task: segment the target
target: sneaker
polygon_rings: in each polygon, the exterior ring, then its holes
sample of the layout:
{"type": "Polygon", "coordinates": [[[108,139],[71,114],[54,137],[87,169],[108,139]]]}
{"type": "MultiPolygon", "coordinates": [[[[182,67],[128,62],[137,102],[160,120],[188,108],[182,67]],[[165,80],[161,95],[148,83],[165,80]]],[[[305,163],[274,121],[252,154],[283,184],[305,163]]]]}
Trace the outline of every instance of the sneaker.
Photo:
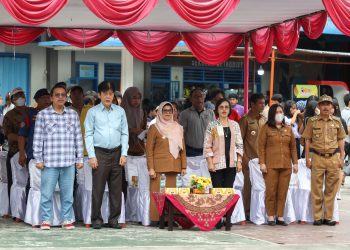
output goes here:
{"type": "Polygon", "coordinates": [[[43,221],[40,227],[42,231],[43,230],[50,230],[51,226],[50,227],[50,222],[48,221],[43,221]]]}
{"type": "Polygon", "coordinates": [[[67,220],[63,222],[62,228],[69,230],[71,230],[75,228],[75,227],[72,221],[67,220]]]}

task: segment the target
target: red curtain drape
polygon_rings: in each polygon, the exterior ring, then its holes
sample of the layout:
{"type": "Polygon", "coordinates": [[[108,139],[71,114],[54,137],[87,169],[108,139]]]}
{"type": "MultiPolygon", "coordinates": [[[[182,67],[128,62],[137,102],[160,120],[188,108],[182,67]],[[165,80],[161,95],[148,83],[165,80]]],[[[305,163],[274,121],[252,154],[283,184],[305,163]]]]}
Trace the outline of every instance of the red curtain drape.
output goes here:
{"type": "Polygon", "coordinates": [[[303,29],[306,36],[311,39],[315,39],[319,38],[322,34],[325,26],[327,22],[327,13],[325,12],[321,12],[323,13],[318,13],[314,15],[309,16],[299,19],[299,21],[303,29]]]}
{"type": "Polygon", "coordinates": [[[31,42],[38,38],[44,31],[44,29],[42,28],[27,28],[7,27],[0,27],[0,42],[13,46],[18,46],[26,44],[31,42]]]}
{"type": "Polygon", "coordinates": [[[278,25],[273,27],[275,34],[275,43],[280,53],[288,56],[292,54],[295,50],[298,44],[300,32],[300,28],[299,23],[297,20],[293,20],[278,25]]]}
{"type": "Polygon", "coordinates": [[[52,28],[54,29],[50,29],[51,34],[56,38],[61,41],[62,41],[66,42],[74,46],[82,48],[86,48],[95,46],[101,43],[113,35],[113,31],[109,30],[96,30],[74,29],[58,29],[52,28]]]}
{"type": "Polygon", "coordinates": [[[15,19],[24,24],[31,25],[38,25],[43,23],[47,21],[57,14],[68,2],[68,0],[9,0],[0,0],[3,5],[6,9],[15,19]]]}
{"type": "Polygon", "coordinates": [[[147,62],[154,62],[158,61],[162,59],[169,54],[181,39],[181,35],[176,32],[154,32],[132,31],[118,31],[118,36],[124,45],[133,56],[142,61],[147,62]]]}
{"type": "Polygon", "coordinates": [[[260,63],[264,63],[268,60],[272,50],[272,46],[274,41],[274,29],[270,28],[264,28],[255,31],[250,34],[252,47],[253,47],[253,52],[256,58],[256,61],[260,63]]]}
{"type": "Polygon", "coordinates": [[[234,52],[239,44],[241,44],[244,35],[238,34],[232,34],[218,33],[214,34],[210,33],[183,33],[184,40],[186,44],[196,58],[202,62],[209,65],[215,65],[220,64],[226,61],[234,52]]]}
{"type": "Polygon", "coordinates": [[[109,23],[114,25],[123,26],[127,26],[132,25],[138,22],[148,15],[153,9],[157,4],[159,0],[134,0],[130,1],[120,0],[82,0],[85,4],[96,16],[109,23]]]}
{"type": "Polygon", "coordinates": [[[241,0],[167,0],[168,3],[175,12],[182,18],[190,24],[194,26],[199,28],[206,29],[214,26],[219,23],[231,14],[238,5],[241,0]]]}
{"type": "Polygon", "coordinates": [[[341,32],[348,36],[350,36],[350,1],[348,0],[323,0],[323,3],[328,14],[335,25],[341,32]]]}

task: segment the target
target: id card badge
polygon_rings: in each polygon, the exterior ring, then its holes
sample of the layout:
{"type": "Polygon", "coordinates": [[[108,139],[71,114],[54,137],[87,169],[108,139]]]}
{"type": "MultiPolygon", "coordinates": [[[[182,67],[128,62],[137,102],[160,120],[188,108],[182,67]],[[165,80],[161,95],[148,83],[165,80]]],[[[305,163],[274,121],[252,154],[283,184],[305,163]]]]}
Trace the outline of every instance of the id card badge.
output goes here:
{"type": "Polygon", "coordinates": [[[219,125],[218,127],[217,125],[218,136],[224,136],[224,133],[223,126],[219,125]]]}

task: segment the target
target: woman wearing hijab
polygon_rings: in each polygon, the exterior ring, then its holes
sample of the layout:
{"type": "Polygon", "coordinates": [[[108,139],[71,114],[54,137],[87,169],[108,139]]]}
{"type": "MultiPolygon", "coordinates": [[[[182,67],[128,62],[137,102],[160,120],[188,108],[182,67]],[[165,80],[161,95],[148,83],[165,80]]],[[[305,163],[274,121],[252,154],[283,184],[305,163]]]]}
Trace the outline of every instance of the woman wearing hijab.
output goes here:
{"type": "Polygon", "coordinates": [[[126,216],[130,221],[139,222],[140,218],[143,225],[149,225],[149,204],[150,200],[149,187],[149,178],[146,163],[144,142],[142,137],[143,133],[146,128],[147,120],[142,108],[141,101],[142,95],[138,88],[134,87],[129,87],[124,93],[121,105],[125,111],[127,119],[129,131],[129,140],[128,161],[125,169],[128,183],[128,195],[126,203],[127,210],[126,211],[126,216]]]}
{"type": "MultiPolygon", "coordinates": [[[[186,154],[182,126],[175,122],[173,116],[174,108],[170,102],[164,102],[160,104],[158,111],[156,123],[150,126],[147,137],[146,151],[147,157],[147,164],[149,172],[149,176],[151,177],[150,188],[150,192],[160,192],[160,175],[164,173],[166,176],[166,187],[176,187],[176,176],[180,173],[185,176],[186,172],[186,154]]],[[[159,221],[159,215],[153,200],[151,200],[151,221],[155,222],[159,221]]]]}

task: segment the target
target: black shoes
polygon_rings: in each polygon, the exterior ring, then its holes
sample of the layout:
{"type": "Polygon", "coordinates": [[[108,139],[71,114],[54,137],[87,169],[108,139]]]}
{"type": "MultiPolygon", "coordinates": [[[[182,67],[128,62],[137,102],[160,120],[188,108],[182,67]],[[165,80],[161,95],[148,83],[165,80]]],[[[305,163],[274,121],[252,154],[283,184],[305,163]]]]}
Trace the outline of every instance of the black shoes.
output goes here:
{"type": "Polygon", "coordinates": [[[276,224],[275,220],[271,221],[268,220],[267,223],[267,225],[271,226],[275,226],[276,224]]]}
{"type": "Polygon", "coordinates": [[[321,219],[319,220],[315,220],[313,223],[314,226],[321,226],[322,224],[322,220],[321,219]]]}
{"type": "Polygon", "coordinates": [[[337,225],[336,224],[336,221],[335,221],[324,219],[323,222],[324,225],[333,226],[337,225]]]}
{"type": "Polygon", "coordinates": [[[113,229],[122,229],[122,225],[121,225],[117,223],[113,224],[109,224],[109,227],[113,229]]]}
{"type": "Polygon", "coordinates": [[[281,221],[277,219],[276,222],[277,225],[285,226],[289,226],[288,225],[285,221],[281,221]]]}
{"type": "Polygon", "coordinates": [[[321,219],[319,220],[315,220],[313,223],[314,226],[321,226],[323,223],[323,225],[334,226],[336,225],[336,221],[329,220],[325,219],[322,221],[321,219]]]}
{"type": "Polygon", "coordinates": [[[101,229],[102,227],[102,225],[98,223],[94,224],[93,225],[93,229],[101,229]]]}

